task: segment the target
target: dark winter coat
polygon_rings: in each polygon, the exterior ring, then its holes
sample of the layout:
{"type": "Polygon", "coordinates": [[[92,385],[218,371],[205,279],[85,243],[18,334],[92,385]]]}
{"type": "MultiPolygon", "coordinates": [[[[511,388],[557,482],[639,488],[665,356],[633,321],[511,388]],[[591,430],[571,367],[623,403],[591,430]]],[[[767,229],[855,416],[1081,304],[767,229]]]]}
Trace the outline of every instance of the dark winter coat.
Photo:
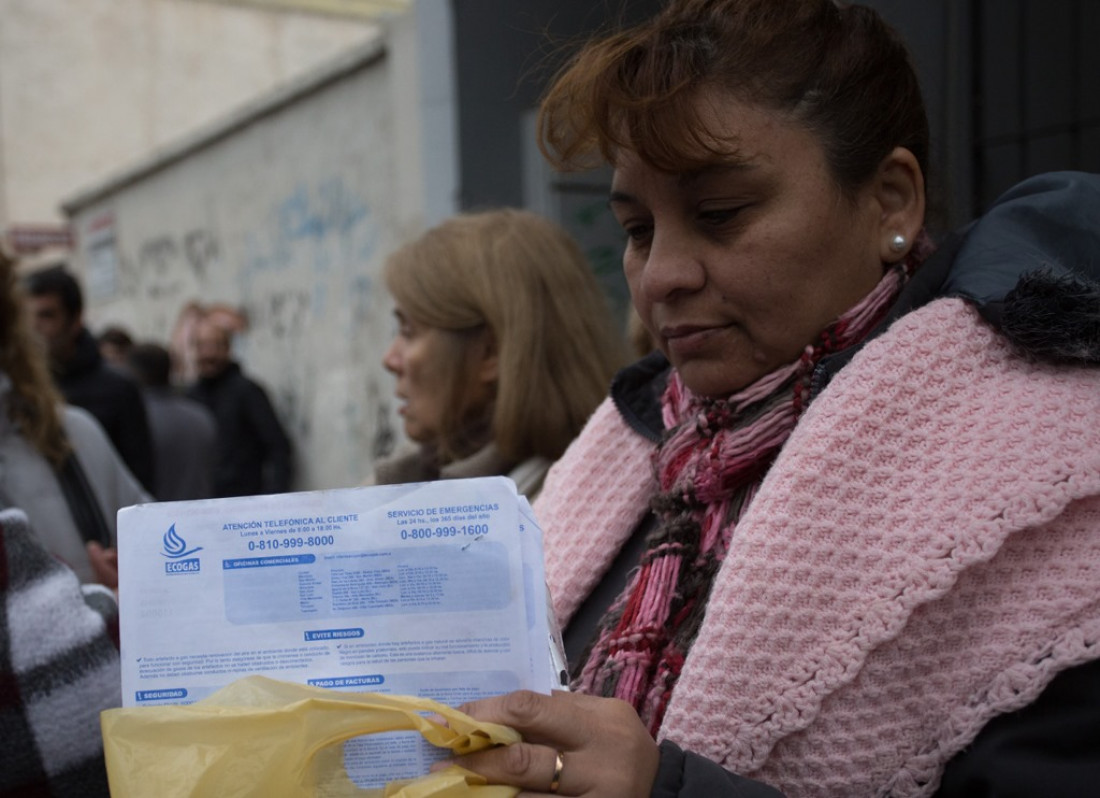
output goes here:
{"type": "Polygon", "coordinates": [[[144,402],[138,384],[107,365],[100,354],[95,340],[86,329],[82,329],[77,340],[73,357],[64,364],[54,364],[54,378],[67,402],[90,412],[105,430],[113,445],[131,472],[146,489],[152,492],[155,482],[153,450],[144,402]]]}
{"type": "Polygon", "coordinates": [[[199,379],[187,394],[211,410],[217,423],[217,462],[213,483],[215,497],[225,497],[287,492],[291,488],[292,471],[292,454],[290,441],[280,422],[266,393],[260,385],[243,375],[238,364],[231,362],[222,373],[214,377],[199,379]]]}

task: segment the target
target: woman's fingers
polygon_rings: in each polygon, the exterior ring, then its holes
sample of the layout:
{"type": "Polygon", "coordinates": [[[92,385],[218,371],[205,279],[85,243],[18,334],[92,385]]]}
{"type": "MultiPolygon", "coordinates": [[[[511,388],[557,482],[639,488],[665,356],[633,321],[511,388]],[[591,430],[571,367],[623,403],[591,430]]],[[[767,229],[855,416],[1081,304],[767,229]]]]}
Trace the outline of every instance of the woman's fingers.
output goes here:
{"type": "Polygon", "coordinates": [[[550,793],[555,781],[555,774],[559,777],[556,792],[562,795],[573,795],[578,793],[568,792],[561,786],[565,779],[564,758],[562,772],[557,774],[557,751],[549,746],[521,742],[510,745],[497,747],[464,757],[456,758],[453,763],[478,773],[486,778],[490,783],[516,786],[527,792],[540,793],[550,793]]]}
{"type": "Polygon", "coordinates": [[[585,700],[592,697],[558,691],[550,696],[530,691],[521,690],[506,694],[465,704],[458,709],[478,719],[507,725],[521,732],[528,742],[552,741],[572,747],[583,742],[586,731],[578,723],[578,713],[582,713],[585,700]]]}
{"type": "Polygon", "coordinates": [[[117,591],[118,585],[118,559],[117,550],[113,548],[105,548],[100,544],[94,541],[90,541],[86,545],[87,554],[94,574],[100,583],[117,591]]]}
{"type": "Polygon", "coordinates": [[[488,750],[457,759],[456,763],[485,776],[491,783],[510,784],[532,793],[550,793],[554,777],[559,776],[556,794],[597,798],[628,798],[649,794],[656,773],[659,756],[656,744],[631,706],[619,700],[560,692],[548,696],[526,691],[517,692],[467,704],[460,709],[476,718],[512,726],[524,736],[524,742],[488,750]]]}

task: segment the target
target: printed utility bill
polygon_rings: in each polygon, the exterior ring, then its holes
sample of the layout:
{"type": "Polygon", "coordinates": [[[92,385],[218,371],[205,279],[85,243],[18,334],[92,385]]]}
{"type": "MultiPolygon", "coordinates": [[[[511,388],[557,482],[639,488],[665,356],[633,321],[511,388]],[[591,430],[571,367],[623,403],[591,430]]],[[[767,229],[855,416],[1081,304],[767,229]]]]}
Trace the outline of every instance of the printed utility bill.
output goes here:
{"type": "MultiPolygon", "coordinates": [[[[336,689],[423,696],[451,705],[523,688],[545,692],[559,685],[551,658],[541,534],[529,505],[507,478],[497,477],[201,501],[153,503],[124,508],[118,515],[122,681],[124,707],[192,703],[245,675],[257,674],[336,689]]],[[[347,770],[362,787],[374,787],[389,780],[421,775],[439,755],[415,734],[386,734],[352,740],[345,748],[347,770]]]]}

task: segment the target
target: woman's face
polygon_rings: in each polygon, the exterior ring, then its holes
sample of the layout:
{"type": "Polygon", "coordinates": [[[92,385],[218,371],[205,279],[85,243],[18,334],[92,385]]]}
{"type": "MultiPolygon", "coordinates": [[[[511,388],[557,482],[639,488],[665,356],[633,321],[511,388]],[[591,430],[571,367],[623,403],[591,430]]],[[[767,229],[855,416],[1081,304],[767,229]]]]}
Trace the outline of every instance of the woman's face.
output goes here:
{"type": "Polygon", "coordinates": [[[797,357],[829,323],[865,296],[882,276],[882,208],[873,190],[861,191],[853,201],[844,197],[830,176],[822,148],[812,133],[776,114],[713,91],[700,97],[711,128],[731,136],[736,154],[717,165],[687,174],[662,173],[628,152],[618,159],[609,205],[628,236],[623,265],[635,305],[645,325],[693,393],[710,396],[729,395],[797,357]]]}
{"type": "Polygon", "coordinates": [[[453,344],[457,333],[422,324],[412,319],[400,307],[395,310],[398,326],[397,332],[383,358],[383,366],[396,376],[395,396],[402,402],[398,412],[403,418],[406,437],[419,443],[435,443],[440,440],[447,411],[451,402],[463,402],[467,414],[483,411],[492,398],[491,386],[481,379],[485,372],[484,358],[478,348],[481,342],[476,338],[471,338],[467,345],[474,349],[465,353],[470,373],[464,382],[466,396],[452,396],[450,362],[460,350],[453,344]]]}

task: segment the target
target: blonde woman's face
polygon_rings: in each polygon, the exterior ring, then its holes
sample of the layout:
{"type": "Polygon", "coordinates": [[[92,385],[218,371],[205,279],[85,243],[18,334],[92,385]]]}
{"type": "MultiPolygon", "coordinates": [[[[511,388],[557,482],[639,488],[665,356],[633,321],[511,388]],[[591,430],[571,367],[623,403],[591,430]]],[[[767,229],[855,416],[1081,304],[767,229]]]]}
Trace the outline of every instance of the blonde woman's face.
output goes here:
{"type": "Polygon", "coordinates": [[[396,377],[395,395],[401,403],[398,410],[403,419],[406,436],[413,441],[424,444],[437,443],[443,433],[443,424],[451,402],[462,402],[468,412],[476,412],[483,409],[492,399],[490,387],[482,377],[486,364],[484,359],[477,350],[468,356],[469,379],[465,381],[467,396],[454,396],[448,377],[451,372],[449,360],[456,355],[452,337],[457,333],[418,323],[398,307],[395,311],[397,331],[382,360],[384,367],[396,377]]]}

